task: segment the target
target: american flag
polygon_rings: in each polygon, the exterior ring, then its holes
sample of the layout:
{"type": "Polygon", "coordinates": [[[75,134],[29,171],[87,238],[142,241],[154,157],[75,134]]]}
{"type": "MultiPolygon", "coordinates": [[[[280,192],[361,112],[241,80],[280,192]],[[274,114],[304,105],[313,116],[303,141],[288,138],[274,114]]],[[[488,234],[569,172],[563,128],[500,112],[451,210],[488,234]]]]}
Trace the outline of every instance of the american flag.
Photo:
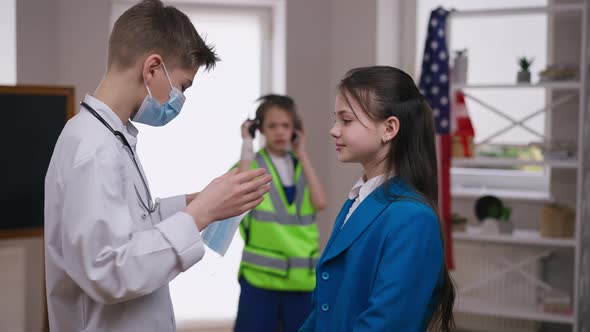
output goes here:
{"type": "Polygon", "coordinates": [[[450,78],[449,61],[449,54],[446,42],[446,24],[449,11],[439,7],[431,12],[428,24],[427,36],[425,44],[419,88],[432,108],[435,119],[436,141],[438,160],[439,209],[443,224],[446,240],[446,261],[449,268],[453,268],[451,225],[450,167],[451,141],[450,131],[451,127],[449,83],[450,78]]]}

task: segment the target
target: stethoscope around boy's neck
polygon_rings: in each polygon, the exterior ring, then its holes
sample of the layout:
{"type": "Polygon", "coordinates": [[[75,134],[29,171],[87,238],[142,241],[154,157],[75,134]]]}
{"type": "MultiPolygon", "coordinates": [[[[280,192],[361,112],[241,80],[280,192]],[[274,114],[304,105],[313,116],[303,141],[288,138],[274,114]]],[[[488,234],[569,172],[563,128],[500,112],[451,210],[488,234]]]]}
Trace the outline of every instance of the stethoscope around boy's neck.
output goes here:
{"type": "Polygon", "coordinates": [[[145,203],[136,186],[134,184],[134,188],[139,199],[144,208],[151,214],[157,210],[159,203],[157,199],[155,204],[153,203],[151,193],[148,186],[146,181],[137,162],[133,149],[126,138],[123,133],[114,129],[110,125],[97,111],[85,102],[83,100],[80,104],[105,126],[116,138],[118,138],[129,151],[131,155],[131,158],[134,164],[136,169],[139,174],[147,195],[147,204],[145,203]]]}

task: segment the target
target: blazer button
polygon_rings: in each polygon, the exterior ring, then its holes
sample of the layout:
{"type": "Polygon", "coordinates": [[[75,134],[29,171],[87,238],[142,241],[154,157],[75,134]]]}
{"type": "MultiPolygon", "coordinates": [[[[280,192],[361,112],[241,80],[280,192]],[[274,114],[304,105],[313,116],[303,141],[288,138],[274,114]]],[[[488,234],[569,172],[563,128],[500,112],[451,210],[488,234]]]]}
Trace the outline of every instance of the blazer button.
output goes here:
{"type": "Polygon", "coordinates": [[[323,272],[321,276],[322,279],[324,280],[328,280],[330,278],[330,274],[327,272],[323,272]]]}
{"type": "Polygon", "coordinates": [[[321,310],[325,312],[329,311],[330,307],[329,304],[326,303],[321,306],[321,310]]]}
{"type": "Polygon", "coordinates": [[[141,217],[144,221],[147,217],[147,213],[143,213],[141,216],[141,217]]]}

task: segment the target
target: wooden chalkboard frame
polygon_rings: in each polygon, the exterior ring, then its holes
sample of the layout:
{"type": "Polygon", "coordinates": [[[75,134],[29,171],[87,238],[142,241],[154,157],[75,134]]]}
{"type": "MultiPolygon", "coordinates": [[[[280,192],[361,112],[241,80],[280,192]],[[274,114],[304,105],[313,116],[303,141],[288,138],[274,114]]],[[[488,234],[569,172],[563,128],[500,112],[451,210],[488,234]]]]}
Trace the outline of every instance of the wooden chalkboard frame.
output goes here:
{"type": "MultiPolygon", "coordinates": [[[[73,87],[61,86],[46,86],[24,85],[17,85],[15,86],[0,86],[0,94],[25,95],[54,96],[65,96],[67,101],[66,110],[66,118],[64,119],[64,123],[75,115],[74,107],[75,99],[75,90],[73,87]]],[[[5,230],[0,231],[0,240],[5,239],[26,238],[43,237],[43,227],[32,227],[28,228],[5,230]]]]}

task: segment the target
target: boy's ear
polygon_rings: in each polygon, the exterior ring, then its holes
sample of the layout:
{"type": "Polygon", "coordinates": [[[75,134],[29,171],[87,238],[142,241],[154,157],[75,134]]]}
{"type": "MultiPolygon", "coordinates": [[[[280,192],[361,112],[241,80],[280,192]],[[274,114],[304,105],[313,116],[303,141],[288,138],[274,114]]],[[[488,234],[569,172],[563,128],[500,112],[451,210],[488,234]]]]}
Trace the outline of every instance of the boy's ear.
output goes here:
{"type": "Polygon", "coordinates": [[[144,60],[142,70],[142,75],[145,82],[150,82],[153,77],[155,73],[156,69],[162,65],[162,57],[158,54],[151,54],[144,60]]]}
{"type": "Polygon", "coordinates": [[[398,118],[394,116],[390,116],[390,117],[386,119],[384,123],[385,127],[384,135],[383,139],[386,141],[390,141],[396,136],[399,131],[400,125],[399,119],[398,118]]]}

